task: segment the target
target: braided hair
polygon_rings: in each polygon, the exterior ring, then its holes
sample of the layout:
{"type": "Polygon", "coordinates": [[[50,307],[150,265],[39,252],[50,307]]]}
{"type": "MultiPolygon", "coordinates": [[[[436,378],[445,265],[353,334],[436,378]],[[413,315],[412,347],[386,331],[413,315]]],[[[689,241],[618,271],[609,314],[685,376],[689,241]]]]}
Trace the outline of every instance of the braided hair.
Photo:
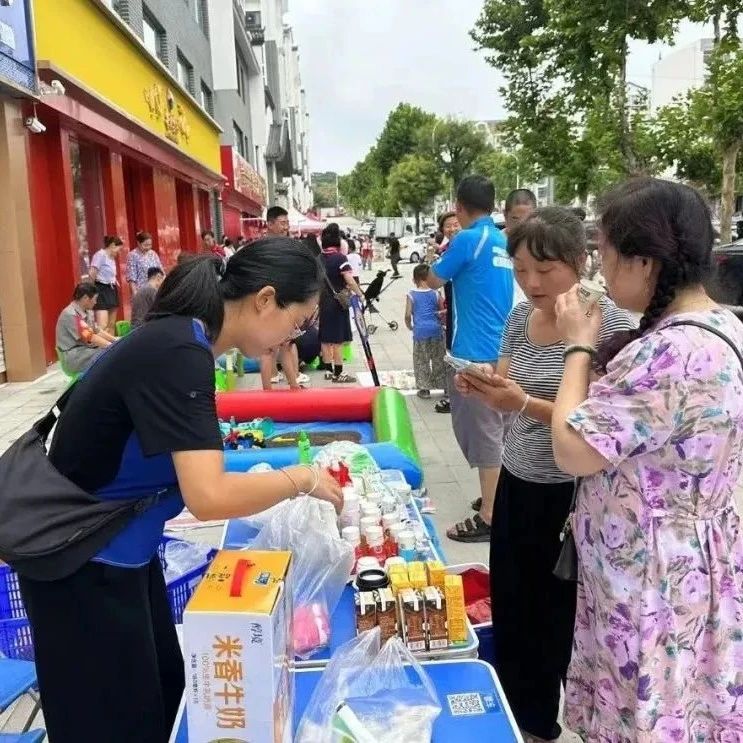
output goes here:
{"type": "Polygon", "coordinates": [[[608,194],[600,206],[600,226],[608,242],[623,258],[640,257],[654,260],[659,270],[653,294],[636,330],[615,333],[599,349],[596,366],[600,372],[605,372],[607,363],[628,344],[652,330],[661,319],[680,291],[702,283],[710,268],[714,235],[709,207],[697,191],[682,184],[651,178],[637,178],[626,182],[608,194]]]}

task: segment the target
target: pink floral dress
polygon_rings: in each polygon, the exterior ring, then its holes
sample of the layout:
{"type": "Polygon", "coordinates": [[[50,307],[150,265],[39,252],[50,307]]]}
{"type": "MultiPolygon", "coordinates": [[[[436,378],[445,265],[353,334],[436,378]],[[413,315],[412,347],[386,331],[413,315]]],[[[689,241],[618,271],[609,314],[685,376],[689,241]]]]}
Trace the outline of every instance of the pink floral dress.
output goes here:
{"type": "Polygon", "coordinates": [[[668,323],[689,319],[715,326],[743,350],[743,326],[727,311],[719,310],[670,317],[651,333],[626,347],[610,364],[606,376],[591,386],[588,399],[569,416],[569,424],[611,463],[611,468],[582,481],[573,523],[580,564],[574,648],[567,683],[566,723],[586,740],[607,743],[688,743],[730,743],[743,741],[743,533],[734,495],[743,464],[743,370],[732,349],[710,332],[690,326],[667,328],[668,323]]]}

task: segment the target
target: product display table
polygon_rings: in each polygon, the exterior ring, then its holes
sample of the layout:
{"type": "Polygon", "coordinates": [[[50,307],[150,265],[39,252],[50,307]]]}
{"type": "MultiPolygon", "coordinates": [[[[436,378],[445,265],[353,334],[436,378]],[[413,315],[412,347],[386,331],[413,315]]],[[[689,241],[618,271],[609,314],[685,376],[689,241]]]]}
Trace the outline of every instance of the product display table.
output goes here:
{"type": "MultiPolygon", "coordinates": [[[[479,660],[427,661],[422,664],[432,681],[437,693],[442,710],[434,725],[432,741],[436,743],[451,743],[455,741],[475,740],[490,743],[523,743],[496,676],[491,666],[479,660]]],[[[322,669],[298,669],[295,673],[295,686],[294,727],[295,733],[312,693],[322,674],[322,669]]],[[[186,719],[182,703],[170,743],[206,743],[203,741],[189,741],[186,719]]]]}

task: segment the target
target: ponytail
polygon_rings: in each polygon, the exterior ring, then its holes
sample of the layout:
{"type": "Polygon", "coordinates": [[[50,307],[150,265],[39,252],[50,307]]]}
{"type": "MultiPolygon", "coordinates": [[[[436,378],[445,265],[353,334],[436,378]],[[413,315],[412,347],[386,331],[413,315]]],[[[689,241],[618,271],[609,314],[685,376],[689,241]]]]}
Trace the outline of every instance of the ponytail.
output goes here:
{"type": "Polygon", "coordinates": [[[290,238],[268,237],[247,245],[226,261],[211,255],[198,255],[176,266],[163,281],[147,320],[176,315],[199,319],[204,323],[208,337],[213,343],[223,328],[225,302],[238,301],[257,293],[269,286],[274,288],[277,306],[282,307],[295,303],[303,303],[319,293],[323,282],[324,270],[317,258],[302,242],[290,238]]]}

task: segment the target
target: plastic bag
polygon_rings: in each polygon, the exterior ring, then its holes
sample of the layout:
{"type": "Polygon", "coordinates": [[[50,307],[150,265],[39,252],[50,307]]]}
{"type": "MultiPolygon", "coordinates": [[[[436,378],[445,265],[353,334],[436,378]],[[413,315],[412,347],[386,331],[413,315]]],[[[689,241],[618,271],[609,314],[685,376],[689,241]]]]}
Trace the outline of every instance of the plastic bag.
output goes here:
{"type": "Polygon", "coordinates": [[[357,475],[370,471],[380,472],[380,468],[365,446],[349,441],[333,441],[320,449],[315,456],[313,461],[321,467],[328,468],[334,460],[344,462],[352,474],[357,475]]]}
{"type": "Polygon", "coordinates": [[[174,539],[167,542],[164,549],[164,558],[165,562],[164,575],[166,583],[170,583],[196,568],[203,566],[212,548],[208,545],[174,539]]]}
{"type": "Polygon", "coordinates": [[[393,636],[380,651],[380,630],[376,628],[346,643],[336,651],[322,675],[301,719],[295,743],[368,743],[424,743],[431,740],[433,724],[442,709],[430,678],[399,638],[393,636]]]}
{"type": "Polygon", "coordinates": [[[353,546],[341,539],[338,531],[335,512],[331,505],[312,498],[306,497],[283,503],[281,508],[275,508],[250,548],[256,550],[290,550],[293,554],[292,586],[294,615],[293,622],[294,653],[305,660],[330,641],[330,618],[350,577],[355,558],[353,546]]]}

